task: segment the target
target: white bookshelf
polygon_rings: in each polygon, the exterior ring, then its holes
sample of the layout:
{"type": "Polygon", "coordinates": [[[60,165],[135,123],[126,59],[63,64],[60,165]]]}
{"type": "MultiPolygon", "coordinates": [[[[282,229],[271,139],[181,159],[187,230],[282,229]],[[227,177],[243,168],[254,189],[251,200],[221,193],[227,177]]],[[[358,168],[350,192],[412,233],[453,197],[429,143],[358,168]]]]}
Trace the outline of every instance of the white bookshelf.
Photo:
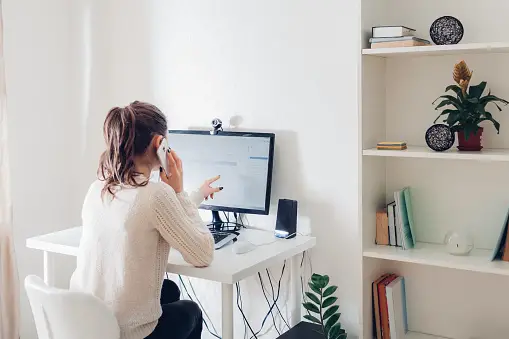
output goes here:
{"type": "Polygon", "coordinates": [[[362,54],[367,55],[383,57],[408,57],[431,56],[459,55],[472,54],[506,53],[509,53],[509,42],[494,42],[492,43],[463,43],[456,45],[449,45],[439,46],[435,45],[427,46],[393,48],[383,48],[371,49],[369,48],[363,49],[362,54]]]}
{"type": "Polygon", "coordinates": [[[361,173],[360,195],[362,244],[362,273],[361,338],[372,339],[373,327],[372,282],[384,273],[392,272],[405,277],[409,332],[405,339],[506,338],[509,332],[506,314],[509,297],[509,263],[490,260],[509,206],[509,107],[499,113],[496,109],[490,110],[502,126],[499,136],[491,125],[484,125],[483,142],[484,149],[480,152],[459,152],[455,146],[446,152],[434,152],[426,146],[424,135],[437,116],[432,103],[453,82],[451,74],[455,63],[464,59],[474,72],[472,85],[486,80],[493,94],[505,99],[509,99],[509,84],[504,70],[509,69],[509,42],[506,35],[509,23],[502,14],[509,9],[509,2],[497,0],[466,6],[459,0],[445,2],[437,0],[361,0],[362,47],[358,57],[361,61],[360,105],[361,173]],[[465,36],[459,45],[369,49],[368,40],[372,26],[400,24],[417,29],[417,36],[430,40],[428,33],[430,24],[441,15],[452,15],[464,22],[465,36]],[[394,192],[406,186],[411,188],[418,245],[411,250],[375,245],[376,211],[390,203],[394,192]],[[446,233],[451,230],[470,233],[474,238],[475,248],[468,257],[449,255],[441,243],[446,233]],[[409,145],[407,150],[376,150],[378,141],[405,141],[409,145]]]}

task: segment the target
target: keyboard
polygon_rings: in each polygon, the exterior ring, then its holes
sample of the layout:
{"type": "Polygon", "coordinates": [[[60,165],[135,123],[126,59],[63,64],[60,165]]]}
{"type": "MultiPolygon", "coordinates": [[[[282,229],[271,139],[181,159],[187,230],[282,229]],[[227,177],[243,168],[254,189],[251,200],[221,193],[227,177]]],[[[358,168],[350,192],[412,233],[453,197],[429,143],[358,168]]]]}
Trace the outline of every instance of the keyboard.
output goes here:
{"type": "Polygon", "coordinates": [[[213,232],[212,234],[214,239],[215,245],[215,249],[217,249],[221,248],[237,238],[237,235],[233,234],[234,233],[222,232],[213,232]]]}

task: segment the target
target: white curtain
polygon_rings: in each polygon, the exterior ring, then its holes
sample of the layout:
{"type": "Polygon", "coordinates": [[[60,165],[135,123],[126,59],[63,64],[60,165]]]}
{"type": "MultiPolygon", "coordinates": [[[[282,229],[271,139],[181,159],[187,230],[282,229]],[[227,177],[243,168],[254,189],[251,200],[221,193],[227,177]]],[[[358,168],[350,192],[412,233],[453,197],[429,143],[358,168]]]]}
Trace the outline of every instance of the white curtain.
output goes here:
{"type": "Polygon", "coordinates": [[[3,25],[2,2],[0,1],[0,339],[19,339],[19,294],[18,275],[14,253],[12,219],[12,206],[10,194],[7,137],[6,93],[3,42],[3,25]]]}

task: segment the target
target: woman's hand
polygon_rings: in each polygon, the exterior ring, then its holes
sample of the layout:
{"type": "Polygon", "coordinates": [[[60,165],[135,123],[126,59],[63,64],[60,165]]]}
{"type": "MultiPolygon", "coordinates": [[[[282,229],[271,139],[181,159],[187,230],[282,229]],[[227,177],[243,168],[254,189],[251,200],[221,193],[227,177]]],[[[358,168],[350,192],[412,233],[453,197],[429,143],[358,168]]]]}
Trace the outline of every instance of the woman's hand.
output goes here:
{"type": "Polygon", "coordinates": [[[219,174],[218,176],[212,178],[205,181],[200,188],[200,192],[201,192],[205,200],[208,200],[209,196],[212,200],[214,198],[214,194],[224,189],[222,188],[224,187],[211,187],[210,185],[220,179],[220,178],[219,174]]]}
{"type": "Polygon", "coordinates": [[[161,180],[172,187],[176,193],[181,193],[183,189],[183,173],[182,162],[173,149],[167,153],[167,157],[168,169],[170,173],[167,175],[164,170],[160,167],[160,176],[161,180]]]}

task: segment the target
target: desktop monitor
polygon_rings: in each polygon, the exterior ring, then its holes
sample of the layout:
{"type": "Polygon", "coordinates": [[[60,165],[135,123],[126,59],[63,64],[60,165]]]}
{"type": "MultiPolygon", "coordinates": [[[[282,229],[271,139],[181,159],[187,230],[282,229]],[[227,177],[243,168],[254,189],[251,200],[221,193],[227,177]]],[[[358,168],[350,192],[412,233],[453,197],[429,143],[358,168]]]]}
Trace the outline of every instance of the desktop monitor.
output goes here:
{"type": "Polygon", "coordinates": [[[208,131],[180,130],[169,130],[168,143],[170,148],[174,149],[182,160],[184,173],[184,187],[189,190],[199,188],[205,179],[220,175],[220,179],[213,185],[225,187],[222,191],[214,195],[214,199],[210,199],[202,203],[200,208],[213,211],[213,225],[219,229],[221,222],[218,211],[265,215],[269,214],[275,135],[271,133],[261,133],[221,131],[216,134],[212,134],[208,131]]]}

